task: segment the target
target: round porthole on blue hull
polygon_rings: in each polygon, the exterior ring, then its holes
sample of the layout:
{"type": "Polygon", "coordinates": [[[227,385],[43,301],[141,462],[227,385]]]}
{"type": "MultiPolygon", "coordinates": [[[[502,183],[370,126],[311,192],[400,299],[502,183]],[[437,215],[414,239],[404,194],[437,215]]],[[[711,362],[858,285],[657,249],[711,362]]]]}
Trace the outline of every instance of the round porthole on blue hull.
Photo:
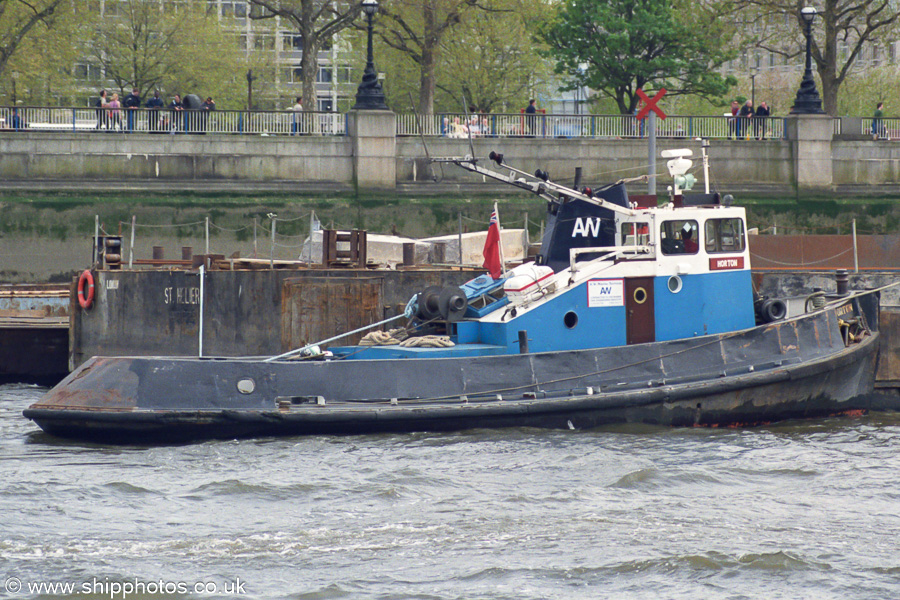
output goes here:
{"type": "Polygon", "coordinates": [[[668,289],[673,293],[679,293],[682,288],[682,281],[680,277],[676,275],[669,277],[668,284],[668,289]]]}
{"type": "Polygon", "coordinates": [[[577,314],[573,311],[568,311],[564,316],[564,323],[566,327],[570,329],[574,328],[577,324],[578,318],[577,314]]]}

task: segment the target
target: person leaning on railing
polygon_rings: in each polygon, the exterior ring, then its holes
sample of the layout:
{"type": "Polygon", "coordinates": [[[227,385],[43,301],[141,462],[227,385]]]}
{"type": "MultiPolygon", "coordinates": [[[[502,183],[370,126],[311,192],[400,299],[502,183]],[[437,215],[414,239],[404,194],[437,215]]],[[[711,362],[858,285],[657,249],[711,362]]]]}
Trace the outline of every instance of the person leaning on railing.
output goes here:
{"type": "Polygon", "coordinates": [[[138,88],[134,87],[132,92],[125,96],[123,104],[126,110],[126,130],[129,134],[134,131],[135,119],[135,110],[140,107],[140,97],[138,88]]]}
{"type": "Polygon", "coordinates": [[[99,98],[96,103],[97,111],[97,117],[98,119],[96,127],[97,130],[104,128],[108,129],[109,124],[107,111],[108,103],[106,90],[100,90],[99,94],[99,98]]]}
{"type": "Polygon", "coordinates": [[[877,140],[877,139],[885,137],[885,134],[883,124],[883,102],[878,102],[876,109],[873,115],[872,124],[872,131],[873,139],[877,140]]]}
{"type": "Polygon", "coordinates": [[[766,131],[767,119],[770,115],[770,110],[765,101],[762,101],[756,110],[753,121],[754,123],[755,136],[758,141],[760,139],[765,140],[766,136],[766,131]]]}
{"type": "Polygon", "coordinates": [[[301,96],[297,96],[295,103],[291,109],[293,112],[292,118],[291,135],[297,135],[301,130],[301,121],[303,109],[301,96]]]}
{"type": "Polygon", "coordinates": [[[173,134],[178,130],[183,130],[184,127],[182,119],[184,111],[184,107],[180,94],[175,94],[172,101],[168,106],[170,113],[168,122],[166,123],[168,131],[173,134]]]}
{"type": "Polygon", "coordinates": [[[149,109],[148,116],[148,131],[153,132],[160,132],[160,110],[165,105],[160,96],[159,90],[154,90],[154,96],[148,100],[145,106],[149,109]]]}

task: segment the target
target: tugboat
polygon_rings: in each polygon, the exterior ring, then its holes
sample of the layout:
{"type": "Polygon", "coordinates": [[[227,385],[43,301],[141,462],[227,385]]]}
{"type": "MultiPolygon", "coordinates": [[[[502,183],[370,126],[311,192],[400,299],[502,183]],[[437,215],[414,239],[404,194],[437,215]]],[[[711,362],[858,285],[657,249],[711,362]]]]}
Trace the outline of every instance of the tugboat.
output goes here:
{"type": "Polygon", "coordinates": [[[411,298],[400,330],[372,332],[370,345],[321,348],[312,345],[272,358],[95,357],[80,367],[23,413],[48,433],[68,438],[119,443],[186,441],[257,436],[463,430],[471,428],[530,427],[577,429],[629,422],[677,426],[745,426],[795,418],[818,417],[866,410],[873,385],[878,343],[879,292],[843,293],[809,304],[803,315],[787,315],[784,301],[756,297],[752,285],[745,210],[716,194],[687,194],[692,183],[690,150],[664,151],[673,184],[665,203],[631,201],[621,181],[596,190],[558,185],[540,170],[532,175],[506,165],[501,154],[491,153],[489,167],[474,157],[439,159],[538,195],[547,201],[547,227],[537,259],[506,271],[498,268],[459,287],[426,289],[411,298]]]}

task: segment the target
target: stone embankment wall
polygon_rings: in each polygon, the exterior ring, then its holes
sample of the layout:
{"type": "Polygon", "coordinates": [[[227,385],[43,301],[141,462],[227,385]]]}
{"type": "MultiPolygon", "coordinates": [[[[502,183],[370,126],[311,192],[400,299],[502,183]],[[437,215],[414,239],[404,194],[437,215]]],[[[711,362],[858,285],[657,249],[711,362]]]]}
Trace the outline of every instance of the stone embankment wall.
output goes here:
{"type": "MultiPolygon", "coordinates": [[[[162,182],[171,184],[218,182],[248,185],[260,182],[300,182],[340,189],[394,190],[399,184],[403,192],[426,193],[427,185],[436,181],[453,184],[483,185],[480,178],[450,164],[429,165],[425,153],[433,157],[464,156],[471,153],[468,140],[437,138],[394,137],[392,112],[354,116],[348,137],[313,136],[120,134],[88,132],[0,132],[0,176],[6,183],[75,182],[89,186],[94,182],[123,181],[136,183],[162,182]]],[[[831,122],[819,120],[786,128],[793,137],[785,140],[712,140],[710,150],[714,187],[720,189],[782,193],[860,187],[874,193],[900,184],[900,146],[890,141],[832,137],[831,122]]],[[[491,138],[477,138],[472,141],[476,156],[485,157],[492,150],[505,154],[506,162],[529,173],[538,168],[548,171],[554,181],[571,183],[575,167],[583,168],[585,182],[594,185],[643,175],[650,171],[646,139],[491,138]]],[[[657,151],[684,146],[693,150],[699,189],[703,183],[698,139],[658,139],[657,151]]],[[[664,194],[667,178],[664,159],[655,160],[659,192],[664,194]]],[[[636,181],[631,187],[643,193],[647,185],[636,181]]]]}

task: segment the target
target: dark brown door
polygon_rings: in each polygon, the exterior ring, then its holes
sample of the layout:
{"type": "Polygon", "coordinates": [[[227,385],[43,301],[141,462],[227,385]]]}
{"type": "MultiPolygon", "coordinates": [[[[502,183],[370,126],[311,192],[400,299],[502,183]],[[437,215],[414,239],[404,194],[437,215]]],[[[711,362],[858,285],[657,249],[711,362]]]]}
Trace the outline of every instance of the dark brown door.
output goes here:
{"type": "Polygon", "coordinates": [[[625,299],[627,326],[626,324],[627,345],[651,342],[655,340],[654,300],[653,291],[653,277],[645,277],[641,278],[625,278],[625,299]]]}

